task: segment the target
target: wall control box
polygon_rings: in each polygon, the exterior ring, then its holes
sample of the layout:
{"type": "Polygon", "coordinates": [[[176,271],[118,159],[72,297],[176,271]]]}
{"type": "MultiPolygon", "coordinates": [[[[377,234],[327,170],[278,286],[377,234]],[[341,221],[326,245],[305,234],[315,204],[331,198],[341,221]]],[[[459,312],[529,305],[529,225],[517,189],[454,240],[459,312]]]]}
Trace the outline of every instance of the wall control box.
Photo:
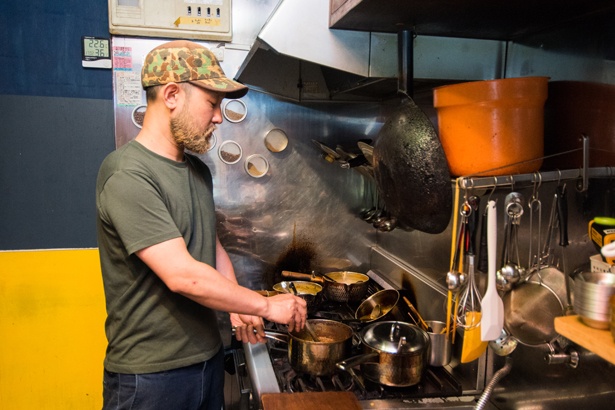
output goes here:
{"type": "Polygon", "coordinates": [[[231,0],[109,0],[109,29],[111,34],[118,35],[170,38],[180,38],[197,40],[232,41],[231,0]]]}

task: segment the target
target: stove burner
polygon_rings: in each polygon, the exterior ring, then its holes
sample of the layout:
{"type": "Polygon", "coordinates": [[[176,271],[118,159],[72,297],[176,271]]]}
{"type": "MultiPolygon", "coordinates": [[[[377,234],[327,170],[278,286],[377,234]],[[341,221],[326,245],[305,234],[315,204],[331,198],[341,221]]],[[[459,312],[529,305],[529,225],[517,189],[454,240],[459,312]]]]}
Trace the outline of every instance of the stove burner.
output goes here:
{"type": "Polygon", "coordinates": [[[338,391],[353,391],[355,386],[354,382],[351,376],[344,372],[339,372],[329,376],[314,376],[306,374],[298,374],[294,372],[287,374],[289,390],[291,392],[315,392],[338,391]]]}
{"type": "MultiPolygon", "coordinates": [[[[269,355],[275,376],[281,392],[312,392],[345,391],[353,392],[358,400],[397,399],[407,400],[436,397],[458,396],[462,394],[461,384],[444,368],[429,367],[418,384],[414,386],[404,387],[395,387],[385,386],[371,381],[362,375],[360,369],[354,368],[354,376],[347,372],[341,371],[329,376],[314,376],[307,374],[301,374],[293,369],[288,359],[288,344],[270,339],[267,344],[269,355]]],[[[316,311],[310,313],[309,318],[334,320],[350,324],[354,319],[354,315],[358,304],[342,303],[324,300],[316,311]]],[[[286,332],[285,326],[268,323],[267,329],[286,332]]],[[[355,343],[350,356],[361,353],[361,343],[355,343]]],[[[372,294],[374,290],[370,288],[367,294],[372,294]]],[[[355,329],[351,324],[356,333],[360,330],[355,329]]]]}

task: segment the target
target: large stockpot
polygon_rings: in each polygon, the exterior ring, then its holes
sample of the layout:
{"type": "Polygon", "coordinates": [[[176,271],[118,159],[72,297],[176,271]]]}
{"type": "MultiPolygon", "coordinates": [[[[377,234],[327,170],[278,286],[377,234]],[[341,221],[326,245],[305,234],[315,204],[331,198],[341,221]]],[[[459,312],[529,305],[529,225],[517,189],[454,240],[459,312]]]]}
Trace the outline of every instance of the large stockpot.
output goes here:
{"type": "Polygon", "coordinates": [[[352,348],[353,331],[351,327],[336,321],[324,319],[309,319],[308,322],[317,337],[318,341],[313,340],[305,328],[300,331],[294,331],[287,334],[266,330],[265,333],[268,338],[288,342],[288,356],[291,367],[297,372],[309,374],[315,376],[331,375],[337,371],[336,363],[346,358],[350,355],[352,348]]]}
{"type": "Polygon", "coordinates": [[[420,328],[408,323],[396,321],[385,321],[371,324],[364,328],[361,334],[361,339],[365,353],[337,363],[338,368],[353,374],[353,367],[359,365],[364,377],[374,382],[388,386],[399,387],[411,386],[419,383],[426,368],[429,363],[430,347],[430,340],[428,334],[420,328]]]}

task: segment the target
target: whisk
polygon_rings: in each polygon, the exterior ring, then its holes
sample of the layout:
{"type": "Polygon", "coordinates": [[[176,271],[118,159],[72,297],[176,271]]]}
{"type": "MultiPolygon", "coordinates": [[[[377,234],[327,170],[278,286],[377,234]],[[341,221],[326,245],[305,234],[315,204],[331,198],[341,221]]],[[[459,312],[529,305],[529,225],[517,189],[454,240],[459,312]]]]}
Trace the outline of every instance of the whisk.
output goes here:
{"type": "Polygon", "coordinates": [[[469,253],[467,255],[468,267],[468,278],[463,288],[459,293],[459,300],[457,314],[457,325],[465,329],[468,329],[476,327],[480,324],[480,319],[477,321],[477,313],[480,313],[481,307],[481,296],[476,283],[475,272],[474,254],[469,253]]]}

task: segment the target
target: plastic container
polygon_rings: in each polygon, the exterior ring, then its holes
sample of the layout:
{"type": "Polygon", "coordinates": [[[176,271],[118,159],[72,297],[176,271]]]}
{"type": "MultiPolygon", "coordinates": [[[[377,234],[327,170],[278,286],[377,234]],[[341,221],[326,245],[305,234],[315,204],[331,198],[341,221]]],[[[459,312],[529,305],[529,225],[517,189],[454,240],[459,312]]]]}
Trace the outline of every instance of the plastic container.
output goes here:
{"type": "Polygon", "coordinates": [[[492,176],[534,172],[540,169],[544,152],[544,107],[548,91],[548,77],[524,77],[470,82],[438,87],[434,89],[434,106],[437,111],[439,135],[452,176],[467,176],[471,175],[492,176]]]}

